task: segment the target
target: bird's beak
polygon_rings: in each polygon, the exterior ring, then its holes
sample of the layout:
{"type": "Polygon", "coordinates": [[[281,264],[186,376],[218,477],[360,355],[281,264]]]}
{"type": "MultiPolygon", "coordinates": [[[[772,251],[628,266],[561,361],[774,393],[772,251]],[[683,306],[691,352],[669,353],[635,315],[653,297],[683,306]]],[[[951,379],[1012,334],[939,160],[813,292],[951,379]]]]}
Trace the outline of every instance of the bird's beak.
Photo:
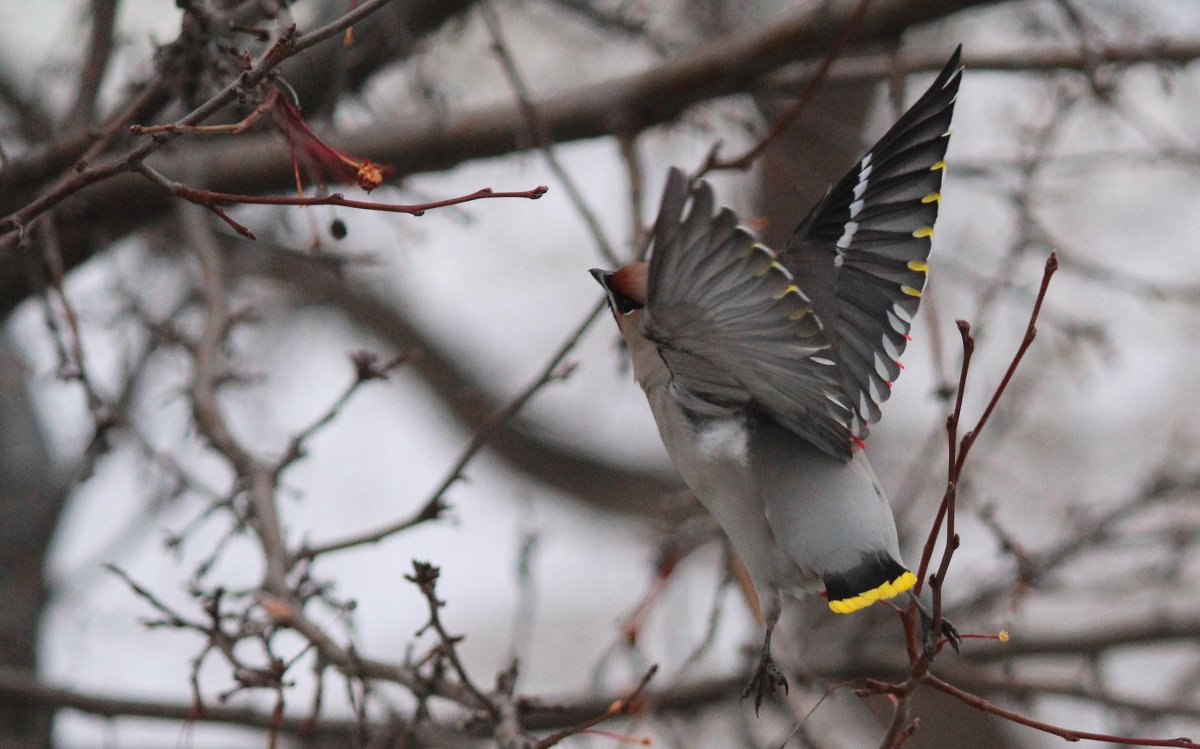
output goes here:
{"type": "Polygon", "coordinates": [[[596,280],[599,284],[607,290],[608,288],[608,280],[613,274],[612,272],[597,268],[589,269],[589,272],[596,280]]]}

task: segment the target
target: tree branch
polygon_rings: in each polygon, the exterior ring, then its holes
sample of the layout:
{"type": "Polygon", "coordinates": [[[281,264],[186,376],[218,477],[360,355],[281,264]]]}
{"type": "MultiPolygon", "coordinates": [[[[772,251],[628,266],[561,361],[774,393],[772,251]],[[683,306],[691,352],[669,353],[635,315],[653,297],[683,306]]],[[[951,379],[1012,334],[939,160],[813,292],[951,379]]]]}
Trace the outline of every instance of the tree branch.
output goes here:
{"type": "MultiPolygon", "coordinates": [[[[643,72],[533,102],[548,137],[557,143],[620,133],[631,134],[671,120],[696,103],[752,89],[764,75],[794,61],[819,55],[857,7],[859,0],[838,0],[812,7],[765,30],[714,42],[643,72]]],[[[447,169],[463,161],[528,150],[527,121],[518,105],[495,105],[402,129],[389,122],[338,139],[346,151],[397,166],[400,175],[447,169]]],[[[156,150],[155,141],[73,178],[30,202],[30,196],[18,190],[0,190],[0,209],[14,212],[0,223],[3,232],[88,186],[78,202],[79,224],[115,237],[169,210],[170,199],[130,176],[117,176],[156,150]]],[[[225,144],[187,143],[155,166],[166,173],[189,173],[188,165],[204,164],[207,177],[202,187],[219,192],[242,194],[287,190],[294,181],[288,149],[275,136],[246,136],[225,144]]],[[[875,0],[858,26],[861,38],[894,38],[907,28],[965,9],[994,3],[1002,0],[930,0],[917,4],[902,0],[875,0]]],[[[30,293],[28,281],[8,267],[10,253],[0,250],[0,317],[30,293]]],[[[233,99],[233,88],[228,88],[178,123],[198,124],[233,99]]],[[[266,63],[277,64],[284,53],[265,54],[247,81],[254,82],[266,63]]],[[[78,252],[64,252],[72,266],[85,258],[78,252]]],[[[377,5],[374,0],[359,5],[358,14],[377,5]]],[[[0,172],[0,188],[6,184],[4,172],[0,172]]],[[[297,45],[310,39],[306,36],[295,39],[297,45]]]]}

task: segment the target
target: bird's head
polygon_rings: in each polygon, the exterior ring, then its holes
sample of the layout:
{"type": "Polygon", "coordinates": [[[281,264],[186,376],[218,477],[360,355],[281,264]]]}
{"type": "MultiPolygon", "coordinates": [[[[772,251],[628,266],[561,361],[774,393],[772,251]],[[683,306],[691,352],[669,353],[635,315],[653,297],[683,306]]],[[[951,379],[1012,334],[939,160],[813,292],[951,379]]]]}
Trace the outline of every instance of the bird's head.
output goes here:
{"type": "Polygon", "coordinates": [[[594,268],[590,272],[605,290],[610,308],[623,335],[628,339],[630,335],[636,334],[638,324],[644,312],[647,296],[648,263],[644,262],[636,262],[612,272],[594,268]]]}

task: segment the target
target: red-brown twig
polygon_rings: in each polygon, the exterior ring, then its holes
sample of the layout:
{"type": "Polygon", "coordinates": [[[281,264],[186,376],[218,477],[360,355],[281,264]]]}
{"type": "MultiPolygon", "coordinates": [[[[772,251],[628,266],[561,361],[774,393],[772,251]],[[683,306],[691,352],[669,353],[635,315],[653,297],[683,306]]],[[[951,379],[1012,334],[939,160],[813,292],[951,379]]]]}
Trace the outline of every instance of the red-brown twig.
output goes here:
{"type": "Polygon", "coordinates": [[[945,526],[945,543],[937,572],[929,577],[933,603],[932,617],[929,624],[934,642],[932,652],[921,646],[917,625],[916,601],[901,613],[909,662],[909,679],[897,684],[868,683],[866,693],[887,693],[895,698],[892,720],[880,745],[881,749],[897,749],[910,738],[917,727],[910,717],[912,695],[918,684],[932,678],[929,674],[933,656],[946,644],[941,638],[943,621],[942,608],[942,585],[959,542],[955,526],[955,514],[957,491],[970,450],[990,418],[1036,335],[1036,325],[1050,281],[1058,265],[1056,254],[1052,252],[1046,262],[1036,301],[1031,311],[1024,338],[984,411],[972,429],[959,438],[958,433],[974,345],[969,323],[959,320],[958,325],[963,345],[963,356],[954,408],[946,420],[948,461],[946,490],[926,540],[917,574],[914,592],[919,593],[927,574],[937,539],[945,526]]]}
{"type": "MultiPolygon", "coordinates": [[[[971,448],[994,411],[1001,397],[1011,381],[1026,352],[1036,337],[1036,324],[1051,278],[1058,267],[1057,254],[1052,252],[1046,263],[1039,291],[1022,342],[996,390],[974,428],[966,433],[959,442],[951,438],[949,450],[950,456],[947,489],[924,548],[918,570],[916,590],[920,591],[933,554],[933,549],[943,521],[954,502],[958,483],[967,457],[971,448]]],[[[948,427],[956,430],[961,409],[970,353],[968,353],[969,325],[962,323],[960,327],[964,337],[964,360],[954,412],[948,421],[948,427]]],[[[973,350],[973,341],[969,345],[973,350]]]]}
{"type": "Polygon", "coordinates": [[[603,713],[545,737],[533,744],[534,749],[549,749],[565,739],[584,732],[595,726],[619,716],[635,712],[640,708],[643,702],[641,696],[659,667],[653,664],[635,687],[626,696],[611,703],[603,713]]]}
{"type": "Polygon", "coordinates": [[[1060,737],[1069,742],[1087,740],[1126,745],[1156,747],[1193,747],[1200,746],[1189,738],[1159,739],[1121,736],[1068,729],[1060,726],[1037,720],[1017,712],[1003,708],[981,697],[958,688],[934,676],[925,676],[924,683],[977,709],[990,714],[996,715],[1009,721],[1060,737]]]}
{"type": "Polygon", "coordinates": [[[536,200],[547,192],[547,186],[539,186],[529,190],[505,192],[484,188],[468,194],[431,202],[416,204],[396,204],[348,199],[341,192],[323,196],[267,196],[218,192],[193,187],[171,180],[145,164],[139,164],[134,169],[172,194],[201,206],[214,213],[240,235],[250,239],[257,239],[252,231],[225,213],[221,206],[232,204],[260,205],[300,206],[333,205],[366,210],[422,216],[426,211],[465,203],[477,200],[497,198],[519,198],[536,200]]]}
{"type": "MultiPolygon", "coordinates": [[[[223,89],[175,123],[180,126],[198,125],[239,98],[244,90],[262,82],[285,60],[342,31],[387,4],[388,0],[366,0],[361,5],[322,27],[304,34],[298,34],[294,26],[282,30],[273,44],[268,48],[234,80],[228,83],[223,89]]],[[[161,133],[124,154],[94,167],[87,165],[62,178],[47,191],[15,212],[0,220],[0,236],[16,231],[33,219],[84,188],[135,168],[149,156],[175,137],[178,133],[161,133]]]]}
{"type": "MultiPolygon", "coordinates": [[[[974,345],[967,322],[959,321],[959,329],[963,338],[964,354],[955,406],[947,421],[949,459],[947,488],[937,516],[928,536],[919,568],[918,587],[923,581],[932,557],[933,549],[944,521],[946,530],[945,545],[937,572],[929,578],[934,604],[931,626],[935,635],[939,634],[942,621],[942,582],[959,541],[954,529],[956,492],[970,450],[992,415],[1026,353],[1036,337],[1036,325],[1050,281],[1058,266],[1056,254],[1052,252],[1045,265],[1043,276],[1022,342],[974,428],[957,440],[957,431],[962,411],[963,395],[974,345]]],[[[1196,747],[1196,743],[1188,738],[1161,739],[1123,736],[1076,730],[1041,721],[999,706],[977,695],[955,686],[929,673],[932,655],[914,647],[916,618],[912,606],[903,615],[910,656],[910,679],[895,684],[872,679],[865,680],[859,695],[888,694],[895,698],[893,718],[881,745],[882,749],[898,749],[915,731],[915,722],[909,718],[911,696],[917,685],[923,683],[954,697],[981,711],[1001,717],[1011,722],[1051,734],[1072,742],[1087,740],[1129,745],[1159,747],[1196,747]]],[[[946,643],[943,639],[934,646],[938,650],[946,643]]]]}
{"type": "MultiPolygon", "coordinates": [[[[931,530],[930,540],[936,537],[941,515],[946,517],[946,540],[936,576],[931,576],[930,583],[933,601],[932,629],[936,636],[940,632],[943,620],[943,603],[942,588],[952,557],[959,544],[959,539],[954,527],[957,492],[965,462],[973,445],[988,422],[1026,353],[1036,338],[1037,322],[1051,279],[1058,268],[1057,253],[1052,251],[1047,259],[1036,299],[1021,343],[1009,366],[974,428],[963,435],[955,455],[954,436],[957,430],[966,378],[968,357],[974,346],[967,323],[963,322],[959,324],[964,340],[964,363],[952,426],[948,421],[949,439],[949,460],[947,489],[939,513],[931,530]]],[[[931,541],[927,539],[918,574],[918,586],[927,570],[928,560],[925,551],[932,553],[931,541]]]]}

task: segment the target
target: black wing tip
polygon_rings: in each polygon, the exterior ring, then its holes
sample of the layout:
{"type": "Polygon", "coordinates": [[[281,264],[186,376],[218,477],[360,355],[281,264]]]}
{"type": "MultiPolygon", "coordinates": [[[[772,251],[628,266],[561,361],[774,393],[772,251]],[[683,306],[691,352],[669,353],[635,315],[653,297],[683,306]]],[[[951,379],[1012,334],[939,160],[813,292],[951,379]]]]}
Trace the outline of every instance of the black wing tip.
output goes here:
{"type": "Polygon", "coordinates": [[[961,60],[963,46],[960,42],[954,50],[951,56],[939,73],[935,83],[931,88],[935,90],[940,90],[952,87],[956,90],[962,78],[964,66],[961,60]]]}

